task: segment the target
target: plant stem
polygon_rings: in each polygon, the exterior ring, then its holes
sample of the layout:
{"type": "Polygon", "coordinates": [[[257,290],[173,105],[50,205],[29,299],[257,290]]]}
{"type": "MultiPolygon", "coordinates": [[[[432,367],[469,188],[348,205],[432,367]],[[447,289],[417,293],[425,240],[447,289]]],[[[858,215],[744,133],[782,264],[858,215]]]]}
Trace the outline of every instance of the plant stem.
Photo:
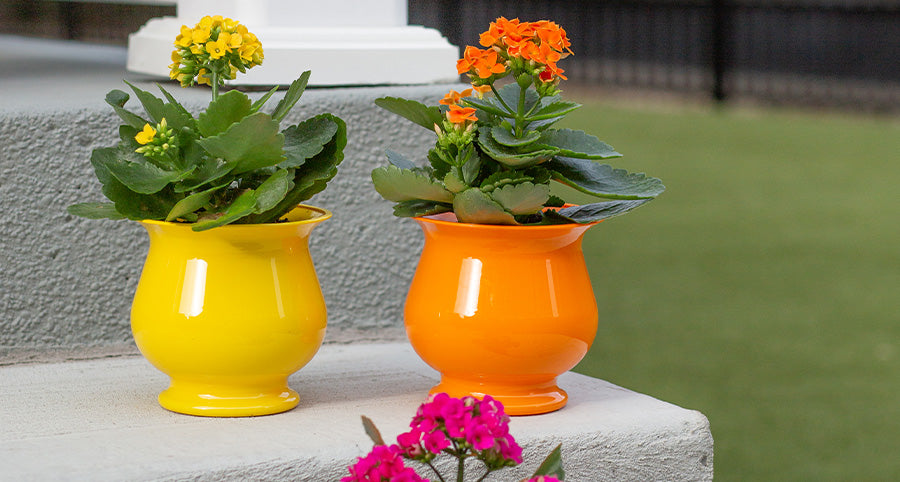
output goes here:
{"type": "Polygon", "coordinates": [[[465,456],[460,456],[462,457],[458,457],[457,478],[457,482],[464,482],[464,472],[465,456]]]}
{"type": "Polygon", "coordinates": [[[433,465],[430,461],[424,463],[430,468],[435,474],[441,482],[445,482],[445,480],[440,473],[433,465]]]}
{"type": "Polygon", "coordinates": [[[520,87],[520,91],[516,113],[515,123],[516,137],[519,138],[522,136],[523,132],[524,119],[525,115],[524,114],[526,95],[526,89],[520,87]]]}
{"type": "Polygon", "coordinates": [[[210,68],[210,76],[212,92],[212,97],[213,101],[217,101],[219,94],[219,78],[218,73],[214,70],[210,68]]]}
{"type": "Polygon", "coordinates": [[[500,102],[507,110],[508,112],[512,113],[516,112],[507,104],[506,104],[502,97],[499,94],[492,83],[491,85],[490,83],[491,90],[495,96],[500,102]]]}

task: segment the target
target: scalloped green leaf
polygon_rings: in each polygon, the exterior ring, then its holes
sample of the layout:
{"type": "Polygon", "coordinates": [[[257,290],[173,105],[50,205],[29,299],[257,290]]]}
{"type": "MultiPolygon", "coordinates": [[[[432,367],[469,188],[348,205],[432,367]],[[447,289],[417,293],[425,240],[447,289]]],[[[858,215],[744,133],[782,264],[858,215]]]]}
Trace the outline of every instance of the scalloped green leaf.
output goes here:
{"type": "Polygon", "coordinates": [[[285,138],[284,145],[285,160],[278,166],[282,168],[297,168],[303,165],[307,159],[311,158],[320,153],[336,134],[338,127],[329,115],[319,115],[287,128],[282,132],[285,138]]]}
{"type": "Polygon", "coordinates": [[[507,147],[514,147],[523,146],[534,142],[541,138],[541,133],[537,131],[525,131],[523,138],[517,138],[507,129],[501,126],[493,126],[491,129],[491,135],[496,142],[507,147]]]}
{"type": "Polygon", "coordinates": [[[115,111],[116,113],[126,124],[139,130],[143,129],[144,125],[150,123],[138,115],[131,112],[124,108],[124,106],[130,98],[128,94],[120,90],[115,89],[107,93],[105,100],[115,111]]]}
{"type": "Polygon", "coordinates": [[[280,122],[292,109],[300,99],[308,83],[312,71],[305,71],[295,80],[291,84],[284,96],[276,106],[271,116],[276,122],[280,122]]]}
{"type": "Polygon", "coordinates": [[[130,190],[140,194],[153,194],[158,192],[169,184],[181,179],[188,173],[164,170],[148,161],[145,157],[123,149],[116,149],[104,150],[95,150],[92,156],[92,162],[99,163],[103,165],[107,171],[130,190]]]}
{"type": "Polygon", "coordinates": [[[248,96],[242,92],[235,90],[231,90],[221,95],[215,100],[210,103],[206,111],[199,114],[197,125],[200,132],[204,137],[211,137],[226,131],[231,126],[240,121],[251,113],[251,102],[248,96]]]}
{"type": "Polygon", "coordinates": [[[460,222],[468,223],[483,224],[516,225],[518,224],[514,217],[488,195],[477,188],[471,188],[456,195],[453,200],[453,210],[460,222]]]}
{"type": "Polygon", "coordinates": [[[283,150],[284,142],[284,135],[278,132],[279,125],[267,114],[259,112],[248,116],[239,122],[231,125],[226,131],[218,135],[196,141],[211,155],[223,159],[230,164],[234,164],[233,173],[239,174],[264,167],[273,166],[284,160],[283,150]]]}
{"type": "Polygon", "coordinates": [[[257,200],[256,213],[262,213],[276,206],[287,194],[293,186],[292,178],[294,174],[293,170],[287,169],[278,170],[262,183],[255,191],[257,200]]]}
{"type": "Polygon", "coordinates": [[[546,105],[537,110],[534,114],[528,116],[526,120],[531,121],[546,120],[559,118],[581,107],[581,104],[567,101],[557,101],[546,105]]]}
{"type": "MultiPolygon", "coordinates": [[[[504,86],[497,91],[500,97],[510,108],[515,109],[517,108],[520,96],[523,89],[515,82],[513,82],[504,86]]],[[[530,111],[540,100],[540,95],[530,86],[524,89],[525,93],[524,112],[530,111]]],[[[495,105],[501,105],[499,100],[494,99],[495,105]]]]}
{"type": "Polygon", "coordinates": [[[438,107],[434,106],[426,106],[419,102],[412,100],[395,97],[382,97],[374,101],[376,105],[382,108],[407,119],[433,132],[435,124],[439,125],[443,122],[443,117],[438,107]]]}
{"type": "Polygon", "coordinates": [[[157,193],[150,195],[137,193],[131,190],[112,175],[108,169],[106,159],[117,155],[117,147],[95,149],[92,153],[91,162],[97,177],[103,186],[102,191],[107,198],[115,203],[115,210],[128,219],[136,220],[149,219],[164,219],[176,201],[171,189],[167,187],[157,193]]]}
{"type": "Polygon", "coordinates": [[[376,190],[387,200],[397,202],[413,200],[426,200],[438,202],[451,202],[454,195],[439,182],[416,172],[391,165],[378,168],[372,171],[372,179],[376,190]]]}
{"type": "Polygon", "coordinates": [[[223,184],[185,197],[176,203],[172,208],[166,217],[166,221],[170,222],[183,217],[200,209],[207,205],[215,192],[228,186],[228,184],[223,184]]]}
{"type": "Polygon", "coordinates": [[[161,85],[157,84],[157,86],[167,100],[164,110],[164,115],[167,119],[168,124],[174,128],[179,129],[183,127],[187,127],[191,129],[196,129],[196,121],[187,109],[174,98],[169,92],[164,89],[161,85]]]}
{"type": "Polygon", "coordinates": [[[453,193],[457,193],[462,191],[470,187],[464,182],[452,171],[444,177],[443,181],[444,185],[447,189],[453,193]]]}
{"type": "Polygon", "coordinates": [[[366,416],[362,416],[362,421],[364,428],[365,433],[368,435],[375,445],[380,445],[382,446],[387,445],[384,440],[380,432],[377,428],[374,423],[370,418],[366,416]]]}
{"type": "Polygon", "coordinates": [[[191,174],[175,186],[175,192],[184,192],[191,191],[218,180],[229,174],[234,166],[234,164],[228,164],[218,159],[212,158],[204,158],[197,166],[191,173],[191,174]]]}
{"type": "Polygon", "coordinates": [[[71,205],[67,207],[67,212],[73,215],[90,219],[107,219],[116,220],[125,219],[125,216],[116,211],[114,203],[96,202],[91,202],[87,203],[80,203],[71,205]]]}
{"type": "Polygon", "coordinates": [[[543,166],[553,171],[553,178],[580,191],[599,197],[614,199],[643,199],[655,197],[664,192],[665,187],[659,179],[647,176],[643,173],[630,173],[623,169],[615,169],[608,165],[601,165],[589,160],[578,159],[558,156],[543,166]]]}
{"type": "Polygon", "coordinates": [[[401,169],[415,169],[416,165],[402,154],[398,152],[388,149],[386,149],[385,152],[389,162],[393,165],[401,169]]]}
{"type": "Polygon", "coordinates": [[[155,123],[159,123],[163,117],[165,117],[163,100],[146,91],[140,89],[128,82],[124,81],[133,91],[147,114],[155,123]]]}
{"type": "Polygon", "coordinates": [[[639,199],[635,200],[619,200],[588,204],[555,210],[550,210],[544,211],[543,215],[544,219],[542,224],[554,224],[575,223],[584,224],[602,221],[602,220],[623,214],[636,208],[652,200],[653,199],[639,199]]]}
{"type": "Polygon", "coordinates": [[[467,97],[462,100],[463,105],[475,108],[490,114],[507,118],[515,118],[515,112],[511,112],[505,109],[501,104],[497,103],[491,98],[487,97],[480,99],[473,97],[467,97]]]}
{"type": "Polygon", "coordinates": [[[534,181],[534,177],[527,174],[521,171],[511,170],[509,171],[499,171],[492,174],[482,181],[480,187],[482,191],[489,192],[494,189],[507,184],[515,184],[523,182],[534,181]]]}
{"type": "Polygon", "coordinates": [[[393,214],[398,217],[416,217],[437,214],[452,211],[452,205],[430,201],[416,200],[411,200],[398,203],[393,207],[393,214]]]}
{"type": "Polygon", "coordinates": [[[605,159],[623,156],[611,146],[601,141],[596,137],[578,130],[566,129],[548,129],[543,132],[540,137],[540,142],[544,144],[558,148],[560,156],[584,159],[605,159]]]}
{"type": "Polygon", "coordinates": [[[514,215],[523,215],[536,213],[542,209],[545,202],[549,199],[550,193],[550,187],[546,184],[540,184],[536,185],[530,182],[525,182],[520,184],[508,184],[492,191],[490,195],[493,199],[504,207],[504,209],[514,215]]]}
{"type": "Polygon", "coordinates": [[[551,146],[541,146],[542,148],[527,152],[521,153],[514,149],[502,145],[496,142],[493,138],[488,127],[483,127],[479,129],[478,142],[485,154],[507,167],[514,168],[524,168],[536,165],[544,162],[554,157],[560,150],[551,146]]]}
{"type": "Polygon", "coordinates": [[[247,215],[252,213],[256,210],[257,202],[256,194],[252,191],[246,191],[239,196],[227,206],[223,212],[216,218],[201,220],[192,225],[192,231],[202,231],[229,224],[247,215]]]}

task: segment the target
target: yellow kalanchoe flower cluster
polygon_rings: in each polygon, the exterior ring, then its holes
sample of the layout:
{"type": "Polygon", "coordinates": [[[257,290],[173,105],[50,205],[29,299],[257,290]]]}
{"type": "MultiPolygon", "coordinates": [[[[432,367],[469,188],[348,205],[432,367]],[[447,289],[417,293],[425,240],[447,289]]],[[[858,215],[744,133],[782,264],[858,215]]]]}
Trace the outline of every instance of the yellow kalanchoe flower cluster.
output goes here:
{"type": "Polygon", "coordinates": [[[184,88],[196,83],[210,85],[215,78],[218,82],[235,78],[236,72],[244,72],[248,69],[261,64],[264,58],[263,50],[258,38],[243,25],[234,20],[217,16],[204,16],[195,27],[182,26],[174,44],[176,48],[172,54],[170,69],[170,78],[179,81],[184,88]]]}

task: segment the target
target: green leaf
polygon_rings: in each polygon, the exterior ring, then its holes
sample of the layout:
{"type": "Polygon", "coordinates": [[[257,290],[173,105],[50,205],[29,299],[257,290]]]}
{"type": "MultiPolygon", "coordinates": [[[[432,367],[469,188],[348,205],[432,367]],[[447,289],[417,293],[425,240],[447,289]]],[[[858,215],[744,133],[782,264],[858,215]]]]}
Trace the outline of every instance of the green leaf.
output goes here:
{"type": "Polygon", "coordinates": [[[228,186],[228,184],[223,184],[201,192],[195,193],[185,197],[176,203],[167,215],[165,220],[170,222],[183,217],[200,209],[207,206],[213,194],[217,191],[228,186]]]}
{"type": "Polygon", "coordinates": [[[563,116],[581,107],[581,104],[565,101],[558,101],[549,104],[542,107],[536,112],[527,118],[526,120],[531,121],[555,119],[563,116]]]}
{"type": "Polygon", "coordinates": [[[221,95],[215,100],[210,103],[206,111],[199,115],[197,124],[200,132],[204,137],[211,137],[226,131],[231,126],[251,114],[251,101],[247,95],[237,90],[231,90],[221,95]]]}
{"type": "Polygon", "coordinates": [[[483,192],[490,192],[495,189],[507,184],[516,184],[529,181],[534,181],[534,177],[527,174],[521,171],[511,170],[507,171],[499,171],[492,174],[482,181],[480,187],[483,192]]]}
{"type": "Polygon", "coordinates": [[[336,124],[338,128],[334,136],[321,152],[312,158],[307,160],[301,168],[295,170],[294,185],[281,202],[273,208],[263,213],[252,215],[241,221],[255,223],[274,222],[292,209],[298,204],[310,198],[325,188],[327,184],[337,173],[337,167],[344,159],[343,151],[347,144],[346,125],[343,120],[330,114],[325,114],[336,124]]]}
{"type": "Polygon", "coordinates": [[[95,203],[84,203],[74,204],[67,207],[67,212],[70,214],[90,219],[109,219],[116,220],[125,219],[125,216],[116,211],[114,203],[108,203],[99,202],[95,203]]]}
{"type": "Polygon", "coordinates": [[[164,170],[153,164],[141,155],[118,149],[108,150],[95,150],[92,156],[92,161],[103,164],[106,170],[129,189],[140,194],[152,194],[158,192],[168,185],[184,177],[185,173],[164,170]]]}
{"type": "Polygon", "coordinates": [[[274,94],[274,93],[278,91],[279,87],[277,85],[274,87],[259,99],[251,104],[251,112],[256,112],[265,105],[265,104],[274,94]]]}
{"type": "Polygon", "coordinates": [[[212,156],[219,157],[234,165],[232,172],[239,174],[264,167],[273,166],[284,160],[283,150],[284,142],[284,135],[278,132],[279,125],[267,114],[259,112],[250,115],[230,127],[224,132],[218,135],[196,141],[212,156]]]}
{"type": "Polygon", "coordinates": [[[642,199],[655,197],[664,191],[665,187],[659,179],[647,176],[642,173],[630,173],[623,169],[614,169],[608,165],[601,165],[592,161],[558,156],[543,166],[553,171],[553,178],[580,191],[599,197],[614,199],[642,199]]]}
{"type": "Polygon", "coordinates": [[[561,156],[583,159],[604,159],[608,158],[621,157],[622,155],[615,151],[613,147],[601,141],[596,137],[577,130],[567,129],[549,129],[544,131],[540,138],[541,143],[558,148],[561,156]]]}
{"type": "MultiPolygon", "coordinates": [[[[188,177],[183,180],[182,182],[175,186],[175,192],[185,192],[194,190],[204,185],[218,180],[229,174],[234,166],[234,164],[228,164],[218,159],[207,157],[201,161],[188,177]]],[[[226,185],[230,183],[223,183],[226,185]]]]}
{"type": "Polygon", "coordinates": [[[331,141],[338,129],[337,124],[327,115],[320,115],[302,122],[294,126],[289,127],[282,132],[284,136],[284,151],[287,159],[278,165],[282,168],[298,168],[308,159],[316,155],[324,149],[325,145],[331,141]]]}
{"type": "Polygon", "coordinates": [[[539,476],[553,476],[560,480],[565,480],[565,475],[562,464],[561,449],[561,444],[551,451],[532,476],[531,478],[535,478],[539,476]]]}
{"type": "Polygon", "coordinates": [[[470,185],[474,184],[480,173],[483,162],[482,158],[478,151],[472,145],[468,146],[469,154],[468,160],[465,162],[461,168],[463,180],[466,184],[470,185]]]}
{"type": "Polygon", "coordinates": [[[457,193],[462,191],[470,187],[464,182],[451,170],[443,179],[443,183],[446,188],[453,193],[457,193]]]}
{"type": "Polygon", "coordinates": [[[300,99],[307,85],[311,71],[305,71],[291,84],[284,97],[280,100],[272,114],[272,118],[277,122],[280,122],[291,110],[300,99]]]}
{"type": "Polygon", "coordinates": [[[413,200],[397,203],[393,209],[393,214],[398,217],[418,217],[448,212],[452,211],[452,205],[430,201],[413,200]]]}
{"type": "Polygon", "coordinates": [[[550,187],[546,184],[540,184],[536,185],[530,182],[525,182],[520,184],[508,184],[492,191],[490,195],[493,199],[503,206],[507,211],[514,215],[534,214],[541,210],[548,199],[550,195],[550,187]]]}
{"type": "Polygon", "coordinates": [[[365,432],[370,438],[376,446],[382,446],[387,445],[384,440],[382,436],[372,420],[366,416],[362,416],[362,421],[364,428],[365,432]]]}
{"type": "Polygon", "coordinates": [[[445,188],[440,182],[411,170],[401,169],[395,166],[391,165],[378,168],[372,171],[372,179],[376,190],[387,200],[397,202],[413,200],[427,200],[439,202],[452,202],[453,194],[445,188]]]}
{"type": "Polygon", "coordinates": [[[279,169],[258,187],[255,191],[257,199],[256,213],[262,213],[276,206],[287,194],[293,186],[293,177],[294,171],[290,169],[279,169]]]}
{"type": "Polygon", "coordinates": [[[95,149],[92,154],[91,160],[96,176],[103,186],[102,192],[110,200],[114,202],[116,211],[129,219],[135,220],[152,219],[164,219],[176,201],[175,197],[170,187],[165,188],[159,192],[152,195],[142,194],[132,191],[112,175],[107,167],[106,160],[117,155],[117,147],[95,149]]]}
{"type": "Polygon", "coordinates": [[[468,223],[483,224],[516,225],[517,223],[514,217],[488,195],[477,188],[471,188],[456,195],[453,200],[453,210],[460,222],[468,223]]]}
{"type": "Polygon", "coordinates": [[[507,167],[514,168],[523,168],[532,166],[547,161],[557,154],[559,150],[550,146],[542,146],[538,149],[523,153],[511,148],[502,145],[496,142],[493,138],[488,127],[483,127],[479,129],[478,142],[485,154],[507,167]]]}
{"type": "MultiPolygon", "coordinates": [[[[517,109],[520,95],[522,88],[515,82],[513,82],[504,86],[497,91],[499,95],[506,103],[509,106],[513,109],[517,109]]],[[[532,87],[529,87],[525,89],[525,101],[523,114],[531,109],[540,101],[540,97],[532,87]]],[[[497,99],[494,105],[501,105],[497,99]]]]}
{"type": "Polygon", "coordinates": [[[429,107],[417,101],[394,97],[384,97],[375,100],[375,104],[384,109],[401,116],[433,132],[435,124],[439,125],[443,122],[443,117],[438,107],[433,106],[429,107]]]}
{"type": "Polygon", "coordinates": [[[401,154],[395,151],[386,148],[385,152],[388,159],[391,164],[401,169],[413,169],[417,166],[411,161],[401,154]]]}
{"type": "Polygon", "coordinates": [[[255,193],[252,191],[246,191],[236,198],[217,218],[201,220],[192,225],[192,231],[203,231],[231,223],[247,215],[252,213],[256,210],[257,200],[255,193]]]}
{"type": "Polygon", "coordinates": [[[144,125],[149,123],[141,117],[127,110],[123,107],[130,97],[127,93],[117,89],[109,92],[106,96],[105,100],[115,111],[120,118],[128,125],[139,130],[143,129],[144,125]]]}
{"type": "Polygon", "coordinates": [[[468,97],[463,99],[463,104],[468,107],[473,107],[489,114],[507,118],[514,118],[516,113],[506,110],[501,104],[497,103],[491,98],[487,97],[480,99],[473,97],[468,97]]]}
{"type": "Polygon", "coordinates": [[[140,89],[128,82],[124,81],[134,92],[147,114],[155,123],[159,123],[164,116],[164,102],[152,94],[146,91],[140,89]]]}
{"type": "Polygon", "coordinates": [[[523,146],[535,142],[541,137],[541,133],[537,131],[528,131],[524,133],[524,137],[520,138],[515,137],[509,130],[501,126],[493,126],[491,129],[491,135],[496,142],[504,146],[513,147],[523,146]]]}
{"type": "Polygon", "coordinates": [[[638,199],[636,200],[619,200],[588,204],[555,210],[550,210],[544,211],[544,219],[543,224],[578,223],[583,224],[597,222],[605,219],[623,214],[644,204],[653,199],[638,199]]]}
{"type": "Polygon", "coordinates": [[[181,104],[167,91],[158,83],[157,86],[167,100],[169,106],[176,110],[180,111],[179,117],[183,117],[185,116],[193,119],[193,117],[187,109],[181,104]]]}

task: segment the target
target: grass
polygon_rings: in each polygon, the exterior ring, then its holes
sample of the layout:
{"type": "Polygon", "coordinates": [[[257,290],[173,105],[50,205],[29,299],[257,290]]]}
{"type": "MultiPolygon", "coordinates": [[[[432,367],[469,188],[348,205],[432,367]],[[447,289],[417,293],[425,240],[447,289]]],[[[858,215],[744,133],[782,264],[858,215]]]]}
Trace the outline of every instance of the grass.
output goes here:
{"type": "Polygon", "coordinates": [[[662,178],[668,189],[659,199],[627,215],[603,223],[588,233],[584,247],[600,310],[600,328],[592,350],[577,370],[706,414],[715,439],[715,472],[720,480],[900,480],[900,473],[900,273],[900,123],[891,120],[790,112],[692,108],[680,110],[631,109],[592,102],[568,117],[566,126],[584,129],[615,146],[624,156],[611,164],[662,178]]]}

